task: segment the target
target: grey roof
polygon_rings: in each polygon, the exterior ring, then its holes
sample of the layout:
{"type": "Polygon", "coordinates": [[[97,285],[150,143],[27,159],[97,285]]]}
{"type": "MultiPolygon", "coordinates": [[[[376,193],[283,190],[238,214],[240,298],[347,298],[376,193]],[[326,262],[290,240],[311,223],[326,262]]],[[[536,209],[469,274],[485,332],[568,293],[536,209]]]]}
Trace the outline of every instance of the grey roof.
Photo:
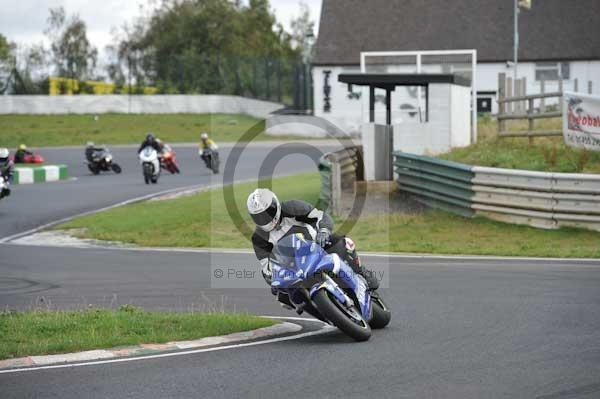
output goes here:
{"type": "MultiPolygon", "coordinates": [[[[326,65],[339,65],[360,64],[360,51],[393,51],[463,49],[477,49],[479,62],[507,61],[513,58],[513,0],[323,0],[319,35],[316,46],[315,64],[326,65]]],[[[523,10],[519,17],[520,37],[519,58],[524,61],[595,59],[600,59],[600,0],[533,0],[532,10],[523,10]]]]}

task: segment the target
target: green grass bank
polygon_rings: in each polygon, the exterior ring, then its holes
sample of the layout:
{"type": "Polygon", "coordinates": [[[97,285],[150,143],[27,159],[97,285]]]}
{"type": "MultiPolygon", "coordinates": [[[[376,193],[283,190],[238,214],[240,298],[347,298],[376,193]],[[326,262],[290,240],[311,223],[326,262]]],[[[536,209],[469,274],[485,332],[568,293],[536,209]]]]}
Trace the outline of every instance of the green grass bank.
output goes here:
{"type": "MultiPolygon", "coordinates": [[[[600,152],[593,152],[570,148],[565,145],[562,137],[536,137],[531,145],[528,138],[497,138],[497,122],[489,117],[480,117],[478,125],[478,143],[464,148],[458,148],[440,156],[440,158],[462,163],[473,165],[503,168],[566,173],[600,173],[600,152]]],[[[536,129],[562,129],[562,119],[556,118],[536,121],[536,129]]],[[[527,129],[527,123],[519,121],[508,121],[509,130],[519,131],[527,129]]]]}
{"type": "MultiPolygon", "coordinates": [[[[98,144],[131,144],[141,142],[147,132],[151,131],[166,142],[172,143],[181,142],[197,142],[202,131],[207,131],[216,142],[231,142],[239,140],[250,128],[264,121],[245,115],[215,114],[102,114],[97,116],[89,114],[83,115],[72,114],[58,115],[24,115],[10,114],[0,116],[0,146],[14,148],[23,142],[31,147],[83,145],[88,141],[93,141],[98,144]]],[[[286,137],[271,137],[261,133],[255,140],[276,139],[286,139],[286,137]]]]}
{"type": "Polygon", "coordinates": [[[276,321],[245,314],[207,313],[148,312],[130,305],[123,305],[118,310],[102,309],[90,309],[75,311],[58,311],[40,310],[21,312],[0,312],[0,360],[28,356],[65,353],[97,349],[106,349],[121,346],[156,343],[157,344],[180,340],[188,340],[252,330],[273,325],[276,321]]]}
{"type": "MultiPolygon", "coordinates": [[[[484,218],[467,219],[440,211],[430,211],[412,215],[398,214],[361,217],[349,233],[355,240],[360,251],[513,256],[600,258],[600,233],[576,229],[544,230],[492,221],[484,218]]],[[[173,200],[139,203],[80,218],[57,227],[59,229],[78,229],[76,235],[85,238],[124,242],[144,246],[177,247],[251,248],[250,242],[236,229],[228,212],[222,190],[215,190],[173,200]],[[160,236],[154,233],[161,230],[160,236]]],[[[312,173],[277,179],[273,180],[273,188],[281,200],[300,198],[316,204],[318,199],[320,183],[318,174],[312,173]]],[[[240,211],[245,222],[251,227],[251,219],[244,214],[245,201],[249,192],[255,188],[256,184],[239,184],[234,186],[234,201],[240,211]]]]}

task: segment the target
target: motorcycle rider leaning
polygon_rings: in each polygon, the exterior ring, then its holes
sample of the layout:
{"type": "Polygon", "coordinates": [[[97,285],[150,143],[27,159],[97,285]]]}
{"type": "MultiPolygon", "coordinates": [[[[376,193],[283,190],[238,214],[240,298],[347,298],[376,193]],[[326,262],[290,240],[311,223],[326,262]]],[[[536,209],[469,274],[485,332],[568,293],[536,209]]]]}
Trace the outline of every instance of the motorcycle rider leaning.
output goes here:
{"type": "Polygon", "coordinates": [[[86,143],[85,153],[86,159],[90,162],[96,162],[97,160],[96,156],[95,155],[100,153],[100,152],[104,150],[104,147],[96,147],[94,143],[90,141],[86,143]]]}
{"type": "Polygon", "coordinates": [[[200,137],[201,139],[199,147],[200,147],[199,153],[205,163],[209,168],[209,159],[208,150],[215,152],[218,150],[218,147],[214,141],[210,139],[207,133],[203,132],[200,137]]]}
{"type": "Polygon", "coordinates": [[[263,276],[269,285],[272,277],[270,257],[275,244],[282,238],[291,234],[301,233],[308,237],[322,247],[329,254],[335,253],[342,259],[357,273],[363,276],[371,290],[377,290],[379,283],[373,272],[363,267],[356,251],[354,242],[349,238],[332,233],[333,227],[333,220],[328,214],[301,200],[292,200],[281,203],[273,192],[267,189],[257,189],[249,195],[247,202],[247,209],[256,226],[252,239],[255,254],[261,265],[263,276]]]}
{"type": "Polygon", "coordinates": [[[16,152],[15,151],[14,162],[17,163],[24,163],[25,161],[25,156],[28,155],[33,155],[33,153],[27,150],[27,146],[24,144],[20,144],[16,152]]]}
{"type": "Polygon", "coordinates": [[[138,155],[145,148],[149,146],[155,149],[159,155],[162,154],[164,148],[164,144],[159,139],[155,137],[153,133],[148,133],[145,139],[140,146],[138,150],[138,155]]]}
{"type": "MultiPolygon", "coordinates": [[[[0,148],[0,177],[10,182],[13,180],[14,166],[13,162],[9,159],[9,152],[7,148],[0,148]]],[[[0,193],[0,198],[2,198],[10,195],[11,192],[9,188],[4,188],[0,193]]]]}

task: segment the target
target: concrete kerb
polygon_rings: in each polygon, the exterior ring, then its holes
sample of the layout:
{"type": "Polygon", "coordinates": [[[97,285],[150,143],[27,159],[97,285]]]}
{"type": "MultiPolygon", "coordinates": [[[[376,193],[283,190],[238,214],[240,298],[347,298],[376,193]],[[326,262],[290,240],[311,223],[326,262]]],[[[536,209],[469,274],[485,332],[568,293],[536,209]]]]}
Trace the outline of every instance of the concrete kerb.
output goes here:
{"type": "Polygon", "coordinates": [[[326,333],[334,329],[316,319],[285,317],[261,316],[267,318],[295,321],[294,320],[319,323],[322,327],[314,331],[299,333],[304,329],[301,325],[286,321],[271,326],[244,332],[239,332],[221,336],[207,337],[196,340],[167,342],[163,344],[144,344],[106,349],[101,349],[63,354],[30,356],[19,358],[0,360],[0,374],[51,368],[70,367],[155,358],[182,355],[213,350],[228,349],[252,345],[302,338],[306,336],[326,333]]]}
{"type": "Polygon", "coordinates": [[[54,182],[68,179],[68,169],[66,165],[39,165],[41,166],[23,167],[15,166],[13,184],[18,184],[18,185],[38,183],[54,182]]]}

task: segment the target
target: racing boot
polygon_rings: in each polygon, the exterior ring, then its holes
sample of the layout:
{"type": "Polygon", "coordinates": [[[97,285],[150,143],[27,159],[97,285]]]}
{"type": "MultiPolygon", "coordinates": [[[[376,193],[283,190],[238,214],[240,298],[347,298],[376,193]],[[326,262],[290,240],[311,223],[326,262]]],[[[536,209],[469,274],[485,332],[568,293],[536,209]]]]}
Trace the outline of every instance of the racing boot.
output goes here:
{"type": "Polygon", "coordinates": [[[355,244],[353,240],[345,236],[346,257],[346,261],[352,268],[355,272],[364,277],[367,283],[369,290],[374,291],[379,288],[379,282],[376,276],[375,272],[372,271],[363,266],[362,266],[360,258],[357,253],[355,248],[355,244]]]}

